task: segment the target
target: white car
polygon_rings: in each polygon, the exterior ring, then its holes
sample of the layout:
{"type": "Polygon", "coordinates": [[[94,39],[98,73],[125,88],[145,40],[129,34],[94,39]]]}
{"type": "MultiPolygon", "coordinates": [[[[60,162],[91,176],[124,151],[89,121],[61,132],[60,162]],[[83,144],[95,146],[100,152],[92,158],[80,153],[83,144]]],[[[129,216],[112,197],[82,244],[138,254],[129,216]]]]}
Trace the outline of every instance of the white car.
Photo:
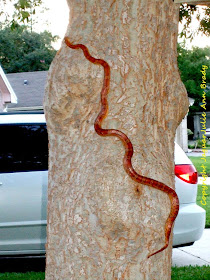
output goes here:
{"type": "MultiPolygon", "coordinates": [[[[39,255],[45,253],[46,231],[47,194],[48,158],[48,140],[44,113],[28,113],[6,113],[0,114],[0,133],[1,137],[0,154],[0,255],[39,255]]],[[[180,210],[175,223],[173,245],[178,246],[192,243],[201,237],[205,224],[205,211],[196,204],[197,186],[197,172],[192,164],[180,147],[176,143],[175,148],[175,171],[176,189],[180,202],[180,210]]]]}
{"type": "Polygon", "coordinates": [[[198,175],[196,170],[190,159],[186,155],[179,145],[175,143],[175,186],[177,194],[179,198],[180,207],[178,216],[175,221],[174,231],[173,246],[192,245],[196,240],[200,239],[201,236],[205,227],[206,215],[205,210],[196,204],[197,190],[198,175]]]}

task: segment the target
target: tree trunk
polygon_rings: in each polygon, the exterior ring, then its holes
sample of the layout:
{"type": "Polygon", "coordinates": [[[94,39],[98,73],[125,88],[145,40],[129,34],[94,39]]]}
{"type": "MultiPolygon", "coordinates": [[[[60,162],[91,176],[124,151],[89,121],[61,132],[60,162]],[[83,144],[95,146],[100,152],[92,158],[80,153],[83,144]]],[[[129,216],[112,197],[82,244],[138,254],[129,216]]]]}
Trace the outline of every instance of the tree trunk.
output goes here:
{"type": "MultiPolygon", "coordinates": [[[[75,280],[82,279],[99,280],[103,279],[156,280],[168,280],[171,276],[171,244],[166,250],[149,258],[147,256],[163,247],[165,240],[164,229],[171,207],[168,195],[161,191],[136,182],[126,173],[123,166],[124,148],[118,137],[101,137],[94,131],[94,122],[101,109],[100,93],[103,86],[104,68],[87,60],[81,49],[71,49],[63,43],[50,68],[45,98],[45,108],[49,138],[49,175],[46,280],[75,280]]],[[[135,169],[139,174],[158,180],[174,189],[174,138],[176,129],[188,109],[188,101],[186,91],[181,81],[177,65],[177,37],[179,5],[175,5],[172,0],[68,0],[70,8],[70,22],[66,34],[74,44],[85,44],[93,57],[105,60],[110,66],[111,71],[110,90],[108,96],[109,111],[103,122],[103,128],[120,130],[128,136],[134,147],[132,162],[135,169]]]]}

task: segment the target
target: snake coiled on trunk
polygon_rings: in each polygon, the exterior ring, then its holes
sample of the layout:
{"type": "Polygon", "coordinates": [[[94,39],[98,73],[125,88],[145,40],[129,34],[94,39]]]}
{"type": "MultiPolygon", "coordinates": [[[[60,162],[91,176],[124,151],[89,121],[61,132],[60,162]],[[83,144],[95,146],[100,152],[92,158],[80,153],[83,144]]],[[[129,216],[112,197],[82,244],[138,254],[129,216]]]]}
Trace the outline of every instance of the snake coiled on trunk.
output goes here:
{"type": "Polygon", "coordinates": [[[162,183],[153,179],[143,176],[137,173],[134,169],[131,161],[133,154],[133,146],[128,136],[119,130],[113,129],[102,129],[102,123],[108,113],[108,105],[107,96],[109,92],[110,86],[110,66],[106,61],[101,59],[97,59],[90,55],[88,48],[82,44],[73,44],[68,37],[65,37],[65,41],[66,45],[72,49],[81,49],[84,55],[87,60],[94,64],[101,65],[104,69],[104,75],[103,86],[101,92],[101,109],[95,121],[94,126],[96,133],[101,136],[114,136],[119,138],[123,144],[125,149],[125,152],[123,160],[123,165],[126,172],[130,177],[134,181],[138,183],[146,185],[164,192],[168,195],[171,203],[171,210],[169,215],[165,224],[165,244],[162,248],[157,251],[153,253],[148,255],[148,258],[162,251],[168,247],[170,236],[172,229],[173,224],[178,214],[179,208],[179,202],[178,197],[176,193],[173,189],[162,183]]]}

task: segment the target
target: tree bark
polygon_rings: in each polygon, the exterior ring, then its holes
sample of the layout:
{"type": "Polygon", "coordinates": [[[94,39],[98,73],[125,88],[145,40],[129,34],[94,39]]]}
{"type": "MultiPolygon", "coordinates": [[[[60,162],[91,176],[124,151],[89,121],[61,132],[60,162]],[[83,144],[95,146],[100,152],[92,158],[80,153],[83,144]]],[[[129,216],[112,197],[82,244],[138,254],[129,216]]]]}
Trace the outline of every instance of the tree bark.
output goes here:
{"type": "MultiPolygon", "coordinates": [[[[49,164],[48,213],[46,273],[46,280],[58,279],[66,280],[91,279],[168,280],[171,276],[171,239],[169,248],[147,259],[148,255],[160,249],[165,243],[164,227],[171,208],[170,201],[166,193],[135,182],[128,176],[123,167],[124,146],[117,137],[101,137],[94,131],[94,122],[101,108],[100,95],[103,84],[103,68],[88,61],[81,50],[70,49],[63,43],[50,68],[44,103],[49,137],[49,164]]],[[[135,169],[139,174],[158,180],[174,189],[174,138],[176,129],[188,109],[188,101],[186,91],[181,81],[177,65],[177,34],[179,14],[179,5],[174,4],[172,0],[67,0],[70,7],[70,20],[66,34],[74,44],[85,44],[93,57],[103,59],[110,65],[111,71],[110,91],[108,97],[109,111],[102,128],[111,128],[120,130],[130,138],[134,148],[132,162],[135,169]]]]}

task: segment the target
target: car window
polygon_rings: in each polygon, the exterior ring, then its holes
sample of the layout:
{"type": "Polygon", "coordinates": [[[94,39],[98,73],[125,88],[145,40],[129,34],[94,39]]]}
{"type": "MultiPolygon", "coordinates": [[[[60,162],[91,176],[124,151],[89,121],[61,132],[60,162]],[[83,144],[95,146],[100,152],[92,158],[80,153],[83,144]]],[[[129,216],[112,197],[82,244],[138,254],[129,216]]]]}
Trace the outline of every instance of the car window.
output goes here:
{"type": "Polygon", "coordinates": [[[45,124],[34,124],[30,125],[26,124],[6,124],[0,125],[0,173],[22,172],[31,171],[39,171],[48,169],[48,140],[46,126],[45,124]]]}

